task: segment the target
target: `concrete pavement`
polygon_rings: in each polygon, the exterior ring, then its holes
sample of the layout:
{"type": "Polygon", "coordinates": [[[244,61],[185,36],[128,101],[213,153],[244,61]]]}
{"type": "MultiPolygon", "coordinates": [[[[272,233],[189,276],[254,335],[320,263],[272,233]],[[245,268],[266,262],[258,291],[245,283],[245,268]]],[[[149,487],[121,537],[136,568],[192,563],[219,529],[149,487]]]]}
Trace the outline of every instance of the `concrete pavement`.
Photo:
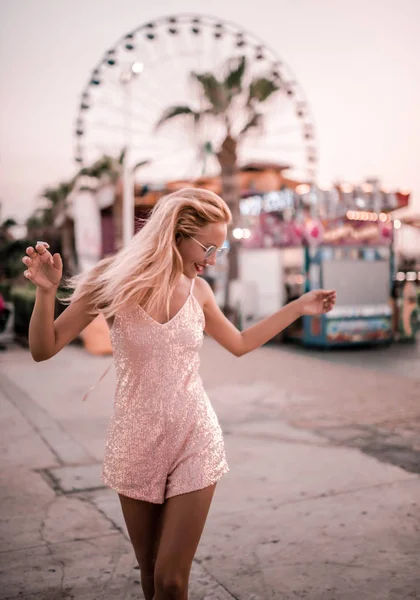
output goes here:
{"type": "MultiPolygon", "coordinates": [[[[420,596],[420,408],[418,379],[391,369],[360,367],[277,346],[268,346],[238,360],[206,338],[202,355],[202,376],[225,433],[230,472],[219,484],[191,576],[191,600],[307,599],[314,600],[408,600],[420,596]]],[[[112,409],[113,370],[84,404],[81,397],[107,366],[111,359],[90,357],[79,346],[71,346],[47,363],[35,364],[26,350],[16,347],[0,355],[1,453],[0,599],[63,600],[141,599],[139,578],[115,493],[102,487],[99,478],[107,422],[112,409]]]]}

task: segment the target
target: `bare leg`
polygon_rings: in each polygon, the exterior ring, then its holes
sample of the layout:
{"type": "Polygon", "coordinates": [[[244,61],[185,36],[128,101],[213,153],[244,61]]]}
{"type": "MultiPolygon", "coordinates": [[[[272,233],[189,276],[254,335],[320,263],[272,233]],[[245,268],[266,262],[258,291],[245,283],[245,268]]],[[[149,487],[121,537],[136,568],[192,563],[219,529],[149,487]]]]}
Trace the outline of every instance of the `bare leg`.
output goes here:
{"type": "Polygon", "coordinates": [[[142,589],[146,600],[153,600],[155,591],[154,588],[154,577],[155,565],[158,547],[160,518],[162,517],[163,505],[155,504],[126,497],[127,496],[119,495],[121,505],[125,521],[140,569],[142,589]]]}
{"type": "Polygon", "coordinates": [[[170,498],[165,502],[162,517],[159,545],[155,569],[155,593],[154,600],[188,600],[188,582],[193,559],[202,534],[216,485],[216,484],[204,489],[170,498]]]}

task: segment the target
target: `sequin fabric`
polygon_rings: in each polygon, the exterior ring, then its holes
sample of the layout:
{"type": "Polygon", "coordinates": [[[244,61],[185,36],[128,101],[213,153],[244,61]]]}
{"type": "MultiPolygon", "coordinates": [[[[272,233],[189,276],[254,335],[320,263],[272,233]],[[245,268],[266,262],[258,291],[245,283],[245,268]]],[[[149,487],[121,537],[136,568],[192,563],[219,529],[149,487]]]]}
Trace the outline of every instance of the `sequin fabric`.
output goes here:
{"type": "Polygon", "coordinates": [[[122,495],[155,503],[163,503],[166,498],[204,488],[216,482],[228,471],[222,433],[217,417],[205,391],[199,373],[199,351],[203,342],[204,314],[193,293],[193,281],[190,293],[184,305],[172,319],[164,324],[157,323],[141,308],[115,315],[111,335],[117,379],[114,413],[109,426],[102,476],[104,483],[122,495]]]}

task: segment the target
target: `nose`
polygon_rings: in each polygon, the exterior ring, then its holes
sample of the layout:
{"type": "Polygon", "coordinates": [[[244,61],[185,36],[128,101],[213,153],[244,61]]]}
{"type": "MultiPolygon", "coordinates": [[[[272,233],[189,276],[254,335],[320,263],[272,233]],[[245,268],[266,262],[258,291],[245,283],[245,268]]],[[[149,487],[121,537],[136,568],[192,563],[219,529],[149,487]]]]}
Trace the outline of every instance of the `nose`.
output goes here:
{"type": "Polygon", "coordinates": [[[212,254],[207,260],[207,264],[214,266],[216,263],[216,254],[212,254]]]}

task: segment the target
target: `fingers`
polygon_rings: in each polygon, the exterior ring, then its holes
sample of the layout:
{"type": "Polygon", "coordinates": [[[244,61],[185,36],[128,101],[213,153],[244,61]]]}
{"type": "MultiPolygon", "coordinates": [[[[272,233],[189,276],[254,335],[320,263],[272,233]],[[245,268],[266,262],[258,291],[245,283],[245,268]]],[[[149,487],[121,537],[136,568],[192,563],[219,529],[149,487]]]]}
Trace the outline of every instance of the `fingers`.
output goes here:
{"type": "Polygon", "coordinates": [[[319,299],[322,299],[322,303],[323,311],[325,312],[329,312],[334,306],[336,299],[336,291],[334,290],[319,290],[319,296],[318,294],[319,299]]]}
{"type": "Polygon", "coordinates": [[[334,307],[335,303],[335,292],[324,297],[323,302],[323,311],[325,312],[329,312],[334,307]]]}
{"type": "Polygon", "coordinates": [[[37,242],[35,249],[41,260],[44,264],[48,262],[53,265],[53,261],[52,256],[48,250],[49,246],[46,242],[37,242]]]}
{"type": "Polygon", "coordinates": [[[33,256],[37,254],[41,255],[45,253],[50,246],[47,242],[38,241],[35,246],[35,248],[31,246],[30,246],[26,248],[26,253],[30,256],[34,257],[33,256]]]}
{"type": "Polygon", "coordinates": [[[49,247],[46,243],[42,242],[37,242],[35,249],[40,256],[41,254],[41,256],[48,252],[47,247],[49,248],[49,247]]]}
{"type": "Polygon", "coordinates": [[[33,266],[33,259],[35,259],[37,255],[37,254],[33,247],[28,247],[26,250],[28,256],[23,257],[22,260],[26,267],[29,267],[25,270],[23,274],[26,278],[30,280],[33,274],[30,268],[31,267],[33,266]]]}
{"type": "Polygon", "coordinates": [[[34,267],[36,272],[37,265],[37,261],[40,260],[43,264],[50,262],[50,264],[53,264],[53,259],[51,255],[48,251],[49,245],[47,242],[37,241],[35,248],[32,246],[27,247],[26,252],[27,256],[23,257],[22,261],[28,269],[22,274],[28,279],[31,279],[34,274],[34,267]]]}
{"type": "Polygon", "coordinates": [[[320,295],[323,301],[335,301],[336,297],[336,292],[334,291],[327,291],[321,290],[321,291],[320,295]]]}
{"type": "Polygon", "coordinates": [[[61,269],[62,267],[62,261],[61,257],[59,253],[55,253],[52,258],[53,260],[53,266],[58,269],[61,269]]]}

